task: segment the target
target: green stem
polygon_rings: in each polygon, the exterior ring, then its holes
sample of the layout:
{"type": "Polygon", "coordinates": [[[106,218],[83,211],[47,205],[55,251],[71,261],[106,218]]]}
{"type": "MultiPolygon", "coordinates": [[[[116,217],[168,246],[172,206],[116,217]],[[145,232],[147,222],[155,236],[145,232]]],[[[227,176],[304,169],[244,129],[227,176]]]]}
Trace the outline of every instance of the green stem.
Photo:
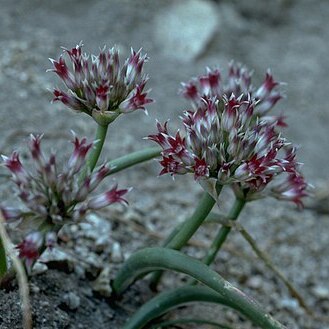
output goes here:
{"type": "Polygon", "coordinates": [[[148,148],[125,155],[119,158],[113,160],[108,163],[109,166],[111,170],[110,171],[108,175],[111,175],[125,169],[135,165],[152,159],[160,155],[161,153],[161,149],[157,147],[151,147],[153,148],[148,148]]]}
{"type": "Polygon", "coordinates": [[[114,294],[120,294],[138,277],[153,270],[171,270],[186,274],[201,282],[221,295],[227,302],[231,304],[255,324],[265,329],[280,329],[285,328],[262,309],[258,303],[253,299],[247,296],[241,291],[222,278],[218,273],[212,270],[205,264],[178,251],[165,248],[146,248],[132,255],[124,264],[112,284],[114,294]]]}
{"type": "MultiPolygon", "coordinates": [[[[234,308],[235,308],[235,304],[230,302],[221,295],[206,287],[202,286],[184,286],[182,287],[176,288],[166,292],[160,293],[146,303],[132,316],[124,326],[123,329],[136,329],[143,328],[146,324],[173,309],[188,303],[195,302],[204,302],[220,304],[234,308]]],[[[165,325],[164,322],[151,328],[162,328],[169,325],[169,323],[176,323],[172,321],[165,325]]],[[[189,322],[195,322],[200,321],[200,319],[189,319],[189,322]]],[[[205,320],[201,320],[204,325],[205,320]]]]}
{"type": "Polygon", "coordinates": [[[194,234],[201,225],[214,206],[215,202],[214,198],[206,192],[205,192],[200,201],[197,207],[191,217],[189,218],[182,224],[177,233],[168,243],[166,247],[171,249],[180,250],[189,240],[194,234]]]}
{"type": "MultiPolygon", "coordinates": [[[[206,192],[205,192],[200,201],[197,207],[191,217],[187,219],[184,223],[179,225],[179,229],[175,228],[167,240],[168,241],[165,245],[166,249],[167,248],[178,250],[185,246],[188,241],[202,224],[212,209],[215,203],[215,199],[206,192]]],[[[160,280],[162,275],[162,271],[156,271],[152,276],[150,281],[150,285],[151,289],[156,290],[158,284],[160,280]]],[[[218,195],[222,187],[223,186],[219,186],[218,195]]]]}
{"type": "Polygon", "coordinates": [[[98,125],[97,128],[95,139],[97,142],[92,149],[87,159],[87,163],[83,170],[82,171],[80,177],[80,181],[84,181],[82,180],[87,176],[88,172],[92,172],[94,169],[96,165],[102,150],[105,140],[108,128],[108,125],[98,125]]]}
{"type": "Polygon", "coordinates": [[[88,158],[87,163],[88,169],[92,172],[96,165],[102,150],[105,140],[108,128],[108,125],[98,125],[96,133],[95,139],[97,142],[91,152],[88,158]]]}
{"type": "MultiPolygon", "coordinates": [[[[206,255],[203,260],[204,263],[208,265],[212,263],[221,247],[222,246],[231,230],[231,226],[222,226],[219,231],[212,243],[206,255]]],[[[235,221],[238,217],[247,202],[243,199],[241,199],[237,198],[227,217],[227,220],[235,221]]]]}
{"type": "Polygon", "coordinates": [[[7,262],[5,249],[1,237],[0,240],[0,279],[6,274],[7,270],[7,262]]]}

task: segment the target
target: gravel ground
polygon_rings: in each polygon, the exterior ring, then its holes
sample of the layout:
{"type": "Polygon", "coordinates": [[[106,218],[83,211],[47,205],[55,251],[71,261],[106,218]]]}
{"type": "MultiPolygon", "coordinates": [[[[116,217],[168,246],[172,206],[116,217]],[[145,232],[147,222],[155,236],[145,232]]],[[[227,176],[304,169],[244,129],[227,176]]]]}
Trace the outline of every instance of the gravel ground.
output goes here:
{"type": "MultiPolygon", "coordinates": [[[[277,80],[288,82],[285,88],[287,98],[279,104],[277,111],[286,113],[289,125],[287,136],[301,146],[300,153],[305,175],[315,187],[315,196],[306,201],[305,211],[298,211],[292,206],[272,200],[258,201],[248,205],[241,216],[241,222],[252,235],[261,249],[269,254],[274,263],[295,286],[315,315],[309,316],[291,296],[285,286],[254,254],[239,232],[233,231],[214,265],[215,269],[228,280],[261,302],[264,307],[289,328],[316,329],[329,328],[327,314],[329,310],[328,258],[329,244],[329,172],[324,164],[329,162],[327,135],[329,112],[327,104],[329,63],[328,58],[329,22],[329,3],[325,0],[276,0],[269,3],[258,0],[243,1],[161,0],[120,1],[60,0],[48,2],[37,0],[0,0],[0,78],[1,126],[0,154],[8,154],[15,148],[21,148],[30,133],[45,132],[45,144],[50,148],[68,150],[71,128],[78,134],[92,138],[95,127],[89,118],[72,113],[58,104],[50,104],[51,94],[46,90],[58,82],[52,74],[44,72],[50,65],[48,57],[56,58],[60,52],[60,46],[72,47],[82,39],[87,51],[97,52],[99,46],[118,44],[124,57],[128,54],[131,46],[144,49],[151,57],[146,69],[151,78],[149,83],[155,103],[149,110],[149,117],[137,112],[118,120],[109,133],[109,141],[103,154],[104,159],[111,159],[149,145],[141,138],[155,131],[154,119],[170,119],[173,128],[178,126],[180,113],[187,105],[177,94],[180,82],[202,73],[206,66],[218,66],[225,68],[231,59],[243,62],[254,71],[255,86],[263,79],[264,73],[269,66],[277,80]]],[[[123,186],[133,186],[134,190],[129,194],[129,208],[113,207],[90,218],[85,226],[72,227],[63,233],[63,252],[56,262],[49,263],[48,270],[33,277],[31,283],[31,291],[35,328],[121,328],[125,320],[140,304],[152,295],[144,281],[134,285],[119,303],[114,305],[106,296],[106,285],[94,286],[97,275],[103,270],[107,279],[114,276],[122,261],[139,248],[146,245],[159,245],[161,240],[177,221],[181,221],[192,212],[194,204],[201,194],[201,190],[190,177],[178,177],[174,182],[168,177],[156,178],[160,166],[152,162],[116,175],[116,180],[123,186]],[[97,240],[102,233],[111,237],[106,242],[97,240]]],[[[242,329],[252,328],[250,324],[229,310],[207,305],[196,305],[170,313],[171,317],[201,313],[209,319],[215,319],[242,329]]],[[[22,328],[17,290],[14,286],[0,292],[0,329],[22,328]]],[[[204,248],[216,229],[211,225],[202,229],[187,248],[187,252],[201,258],[204,248]]],[[[11,187],[0,167],[0,195],[6,204],[12,201],[11,187]]],[[[230,192],[225,192],[222,198],[221,212],[228,209],[232,199],[230,192]]],[[[172,275],[166,275],[162,289],[170,287],[179,282],[172,275]]],[[[181,328],[202,328],[189,325],[181,328]]]]}

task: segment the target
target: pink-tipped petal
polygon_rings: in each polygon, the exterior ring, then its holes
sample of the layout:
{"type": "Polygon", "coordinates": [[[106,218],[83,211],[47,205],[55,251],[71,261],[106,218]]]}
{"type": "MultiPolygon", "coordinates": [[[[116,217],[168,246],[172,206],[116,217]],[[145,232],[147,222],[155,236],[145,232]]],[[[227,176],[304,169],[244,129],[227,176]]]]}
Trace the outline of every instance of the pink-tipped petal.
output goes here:
{"type": "Polygon", "coordinates": [[[128,204],[127,199],[126,201],[123,197],[129,190],[130,189],[125,189],[119,190],[117,185],[115,185],[111,190],[93,198],[88,202],[87,207],[90,209],[99,209],[107,206],[111,204],[116,203],[128,204]]]}

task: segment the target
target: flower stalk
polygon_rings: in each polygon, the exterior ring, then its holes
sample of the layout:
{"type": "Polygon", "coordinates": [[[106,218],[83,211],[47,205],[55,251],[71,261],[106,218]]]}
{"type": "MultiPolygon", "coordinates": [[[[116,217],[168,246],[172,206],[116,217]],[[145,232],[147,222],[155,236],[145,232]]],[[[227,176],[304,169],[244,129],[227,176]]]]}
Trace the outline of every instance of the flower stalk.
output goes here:
{"type": "Polygon", "coordinates": [[[108,165],[110,169],[108,176],[121,171],[128,168],[138,164],[144,162],[148,161],[157,157],[160,155],[161,151],[159,147],[150,147],[142,150],[130,153],[116,159],[109,161],[108,165]]]}
{"type": "Polygon", "coordinates": [[[86,177],[88,173],[91,173],[94,169],[97,163],[101,153],[106,137],[108,129],[108,125],[102,125],[98,124],[95,139],[94,146],[90,152],[90,153],[88,157],[86,165],[81,174],[80,178],[82,181],[86,177]]]}
{"type": "MultiPolygon", "coordinates": [[[[212,243],[206,255],[203,260],[204,264],[210,265],[214,260],[221,247],[222,246],[231,230],[231,226],[226,225],[228,226],[223,225],[220,229],[218,233],[212,243]]],[[[233,221],[237,220],[246,203],[245,199],[236,198],[236,199],[227,217],[227,220],[233,221]]]]}
{"type": "MultiPolygon", "coordinates": [[[[171,239],[168,240],[165,246],[167,248],[178,250],[185,246],[188,241],[202,224],[208,215],[211,211],[216,202],[212,196],[205,191],[204,194],[200,200],[198,205],[191,217],[190,217],[182,224],[180,224],[178,230],[176,227],[170,235],[171,239]]],[[[151,289],[156,290],[158,284],[160,280],[162,275],[162,271],[158,271],[153,274],[150,283],[151,289]]],[[[218,186],[218,195],[223,186],[218,186]]]]}
{"type": "Polygon", "coordinates": [[[200,201],[192,216],[185,221],[181,226],[179,230],[175,236],[169,241],[166,247],[172,249],[179,250],[186,245],[186,244],[193,235],[202,224],[212,209],[216,202],[212,196],[206,192],[205,192],[200,201]]]}

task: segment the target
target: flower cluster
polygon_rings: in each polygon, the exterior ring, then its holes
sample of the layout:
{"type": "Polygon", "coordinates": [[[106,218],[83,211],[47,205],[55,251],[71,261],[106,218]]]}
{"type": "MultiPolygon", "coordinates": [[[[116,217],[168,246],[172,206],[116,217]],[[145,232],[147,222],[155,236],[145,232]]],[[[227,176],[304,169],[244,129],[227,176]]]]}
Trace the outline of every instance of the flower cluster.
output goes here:
{"type": "Polygon", "coordinates": [[[90,193],[95,190],[102,180],[109,174],[110,170],[106,165],[102,165],[95,172],[88,174],[83,180],[78,174],[84,163],[89,150],[93,147],[93,143],[88,143],[86,139],[73,138],[74,149],[62,171],[58,171],[58,167],[55,154],[51,154],[47,159],[41,148],[42,135],[37,136],[31,135],[29,142],[30,155],[35,167],[35,172],[28,171],[22,163],[19,154],[14,151],[10,157],[3,156],[4,164],[10,171],[17,190],[17,194],[26,209],[6,207],[0,207],[9,226],[20,232],[23,239],[17,246],[20,256],[25,259],[29,268],[38,257],[41,248],[52,247],[57,240],[57,230],[67,223],[77,222],[83,219],[88,210],[99,209],[116,202],[127,203],[123,196],[128,192],[127,188],[120,190],[116,185],[110,190],[97,196],[90,197],[90,193]]]}
{"type": "Polygon", "coordinates": [[[269,195],[280,199],[293,201],[298,205],[303,205],[301,200],[306,194],[307,185],[299,169],[300,165],[296,160],[296,149],[282,136],[279,127],[286,126],[282,116],[269,116],[265,115],[282,96],[275,88],[278,84],[268,72],[264,82],[256,91],[251,84],[250,74],[244,67],[231,65],[227,83],[220,83],[220,72],[208,70],[207,74],[183,85],[183,95],[192,101],[193,110],[184,112],[182,119],[185,131],[184,135],[179,131],[173,136],[168,131],[168,124],[157,123],[158,133],[147,137],[162,146],[162,159],[160,163],[163,168],[160,175],[168,173],[172,175],[177,174],[193,173],[196,180],[213,195],[216,194],[216,184],[224,185],[229,183],[236,193],[248,199],[253,199],[269,195]],[[278,183],[280,174],[280,183],[268,185],[275,179],[278,183]],[[269,185],[268,189],[264,190],[269,185]]]}
{"type": "Polygon", "coordinates": [[[213,69],[207,68],[206,74],[200,76],[196,78],[192,78],[189,82],[182,84],[181,94],[187,99],[191,101],[194,108],[196,109],[201,105],[203,97],[220,99],[225,95],[229,96],[233,93],[236,97],[241,95],[245,99],[249,97],[255,100],[257,103],[256,111],[258,115],[262,116],[268,113],[279,100],[283,98],[282,94],[278,89],[280,83],[275,81],[269,70],[267,73],[264,80],[260,87],[256,88],[251,83],[252,72],[240,64],[233,62],[231,62],[229,66],[229,71],[227,76],[224,80],[219,69],[213,69]]]}
{"type": "Polygon", "coordinates": [[[64,48],[64,54],[70,63],[69,66],[62,55],[58,60],[50,59],[55,68],[48,70],[55,72],[62,80],[68,90],[54,89],[54,101],[60,101],[67,106],[75,111],[84,112],[91,116],[101,125],[106,125],[113,121],[120,113],[126,113],[141,109],[145,110],[145,105],[153,101],[147,97],[148,91],[144,91],[148,78],[143,73],[143,68],[144,64],[147,60],[147,56],[141,54],[141,49],[137,52],[131,49],[131,55],[121,67],[119,60],[119,52],[115,47],[107,50],[105,47],[101,50],[98,56],[92,55],[88,55],[82,52],[82,43],[70,50],[64,48]]]}

